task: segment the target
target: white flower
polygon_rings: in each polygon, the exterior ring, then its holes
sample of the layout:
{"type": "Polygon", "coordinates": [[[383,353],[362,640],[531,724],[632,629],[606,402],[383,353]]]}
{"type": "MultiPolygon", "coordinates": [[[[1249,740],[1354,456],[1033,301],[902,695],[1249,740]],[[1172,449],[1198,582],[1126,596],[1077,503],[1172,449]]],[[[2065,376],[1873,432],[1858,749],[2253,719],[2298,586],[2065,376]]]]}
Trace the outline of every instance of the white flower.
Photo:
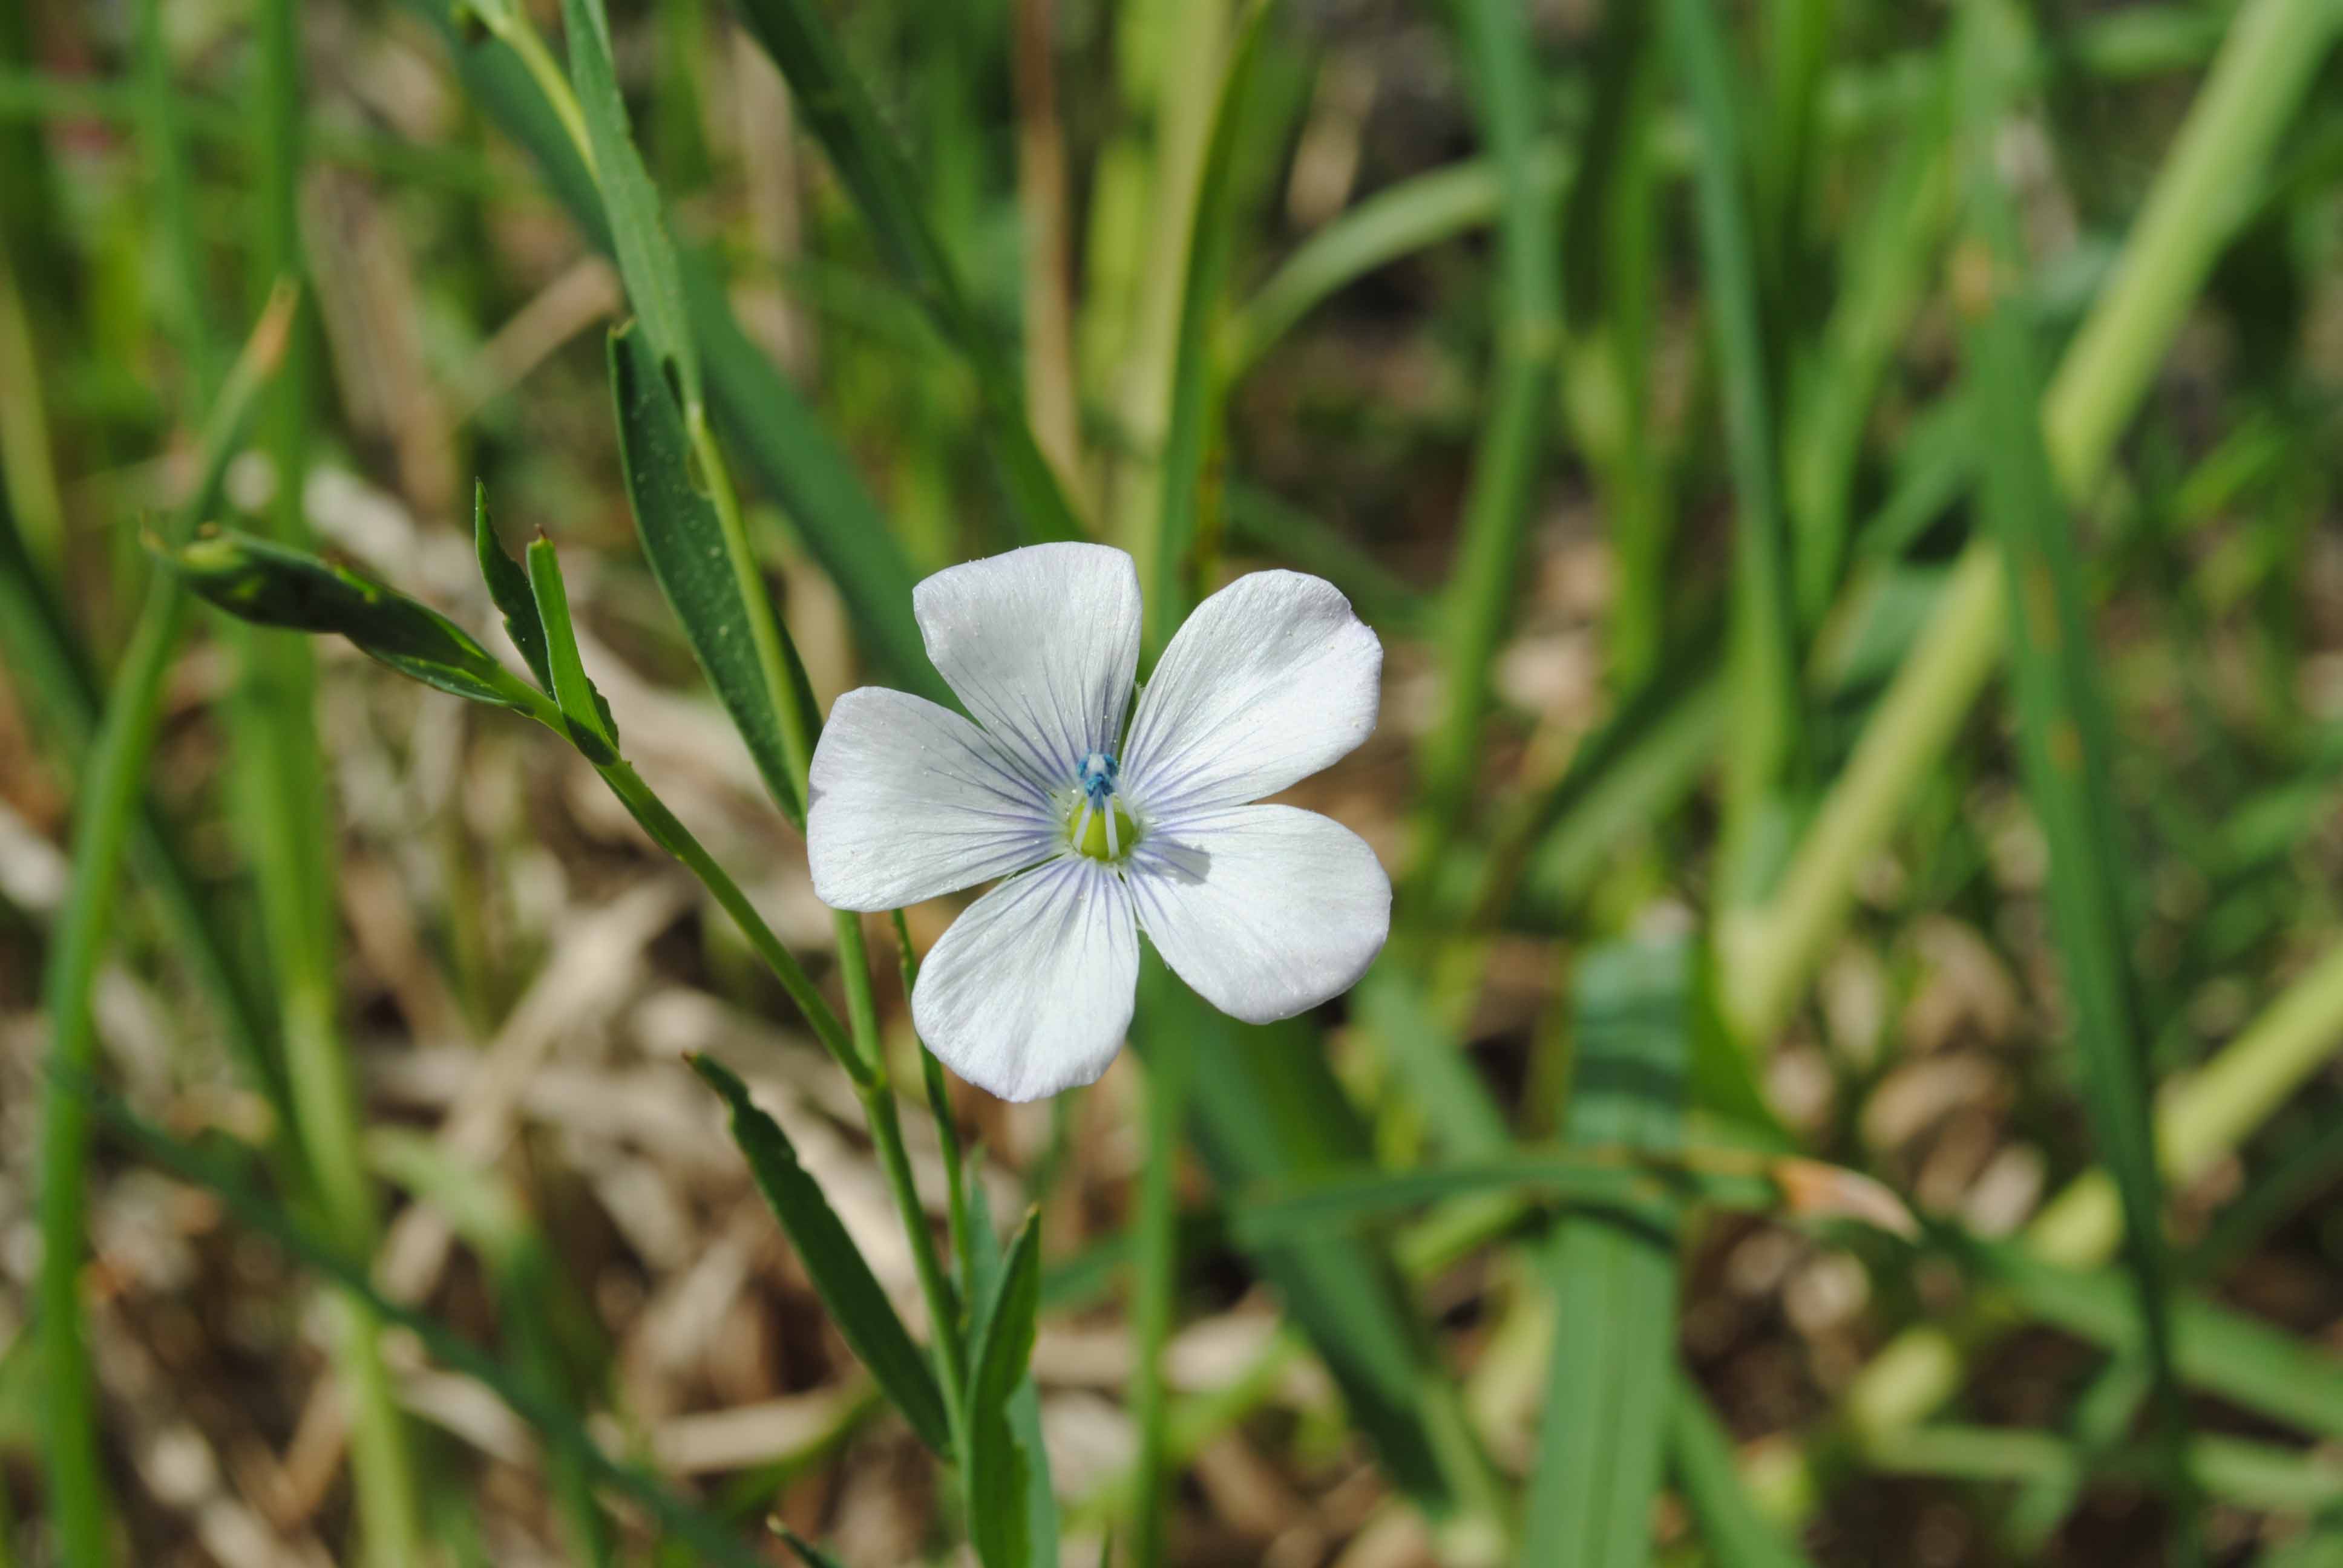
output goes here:
{"type": "Polygon", "coordinates": [[[918,585],[913,606],[930,659],[978,722],[912,695],[870,687],[848,693],[835,704],[812,762],[809,849],[817,895],[841,910],[882,911],[1005,877],[961,914],[929,955],[914,990],[913,1020],[930,1049],[965,1079],[1007,1100],[1031,1100],[1097,1079],[1120,1048],[1131,1020],[1142,930],[1172,970],[1217,1008],[1252,1023],[1291,1017],[1355,984],[1387,936],[1391,885],[1369,847],[1349,829],[1311,811],[1256,802],[1332,764],[1372,733],[1378,708],[1381,644],[1331,584],[1287,570],[1247,575],[1202,603],[1170,641],[1125,732],[1141,638],[1141,597],[1131,557],[1106,546],[1040,545],[944,570],[918,585]]]}

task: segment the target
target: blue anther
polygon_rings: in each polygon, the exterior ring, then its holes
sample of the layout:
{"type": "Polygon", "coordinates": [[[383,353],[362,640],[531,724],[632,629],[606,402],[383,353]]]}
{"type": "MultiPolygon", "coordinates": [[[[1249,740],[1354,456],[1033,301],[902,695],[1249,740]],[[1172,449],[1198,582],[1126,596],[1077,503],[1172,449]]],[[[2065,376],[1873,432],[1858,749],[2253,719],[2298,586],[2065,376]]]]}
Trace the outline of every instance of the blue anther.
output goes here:
{"type": "Polygon", "coordinates": [[[1078,770],[1080,783],[1089,802],[1094,809],[1106,809],[1106,803],[1116,792],[1119,771],[1119,760],[1111,753],[1091,751],[1082,759],[1078,770]]]}

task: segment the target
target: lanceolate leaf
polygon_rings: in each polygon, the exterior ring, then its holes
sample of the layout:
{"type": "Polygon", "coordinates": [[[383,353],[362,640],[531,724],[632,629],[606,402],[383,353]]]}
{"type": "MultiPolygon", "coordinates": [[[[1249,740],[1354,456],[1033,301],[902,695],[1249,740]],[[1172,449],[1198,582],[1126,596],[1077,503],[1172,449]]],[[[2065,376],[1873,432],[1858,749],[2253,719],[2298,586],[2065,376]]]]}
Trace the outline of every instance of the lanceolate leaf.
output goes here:
{"type": "Polygon", "coordinates": [[[633,140],[615,73],[603,0],[563,0],[571,76],[587,127],[597,178],[627,294],[660,367],[687,411],[699,408],[702,395],[697,348],[687,319],[677,259],[657,193],[633,140]]]}
{"type": "Polygon", "coordinates": [[[653,352],[639,330],[623,328],[610,336],[609,360],[621,441],[622,463],[643,548],[664,593],[679,618],[709,680],[743,738],[772,796],[801,828],[806,808],[794,781],[757,638],[748,591],[763,592],[761,580],[734,559],[713,504],[694,484],[683,414],[658,370],[653,352]]]}
{"type": "Polygon", "coordinates": [[[1028,1568],[1038,1562],[1027,1499],[1033,1462],[1026,1437],[1011,1424],[1011,1401],[1026,1382],[1039,1300],[1039,1211],[1028,1215],[977,1312],[970,1342],[975,1346],[967,1405],[970,1436],[966,1477],[971,1537],[984,1568],[1028,1568]]]}
{"type": "Polygon", "coordinates": [[[401,673],[444,691],[542,718],[546,704],[540,697],[502,667],[477,640],[446,617],[348,568],[239,532],[226,531],[198,538],[167,557],[191,590],[226,612],[256,624],[344,636],[371,657],[401,673]]]}
{"type": "MultiPolygon", "coordinates": [[[[679,256],[687,313],[703,367],[709,401],[735,452],[788,512],[796,529],[844,597],[864,647],[884,666],[892,683],[954,707],[955,700],[927,659],[910,608],[916,575],[858,469],[819,415],[747,337],[726,300],[722,276],[707,258],[687,253],[679,256]]],[[[510,46],[496,37],[468,38],[452,26],[443,0],[407,0],[408,7],[444,35],[472,96],[490,119],[531,154],[548,183],[589,242],[609,251],[613,235],[594,181],[542,92],[510,46]]]]}
{"type": "Polygon", "coordinates": [[[693,1057],[694,1070],[724,1100],[729,1111],[732,1132],[760,1191],[793,1243],[836,1327],[924,1442],[939,1454],[950,1454],[951,1443],[943,1402],[927,1359],[911,1339],[886,1293],[778,1123],[754,1105],[742,1081],[710,1057],[693,1057]]]}
{"type": "MultiPolygon", "coordinates": [[[[1038,1391],[1028,1365],[1009,1398],[1007,1422],[1011,1440],[1021,1450],[1026,1552],[1031,1562],[1044,1568],[1060,1563],[1059,1514],[1047,1453],[1042,1442],[1038,1391]]],[[[967,1187],[968,1232],[970,1269],[965,1294],[978,1317],[970,1341],[980,1362],[991,1319],[988,1314],[1000,1298],[1008,1263],[996,1233],[983,1182],[972,1181],[967,1187]]],[[[1037,1314],[1041,1291],[1037,1278],[1035,1292],[1037,1314]]]]}
{"type": "Polygon", "coordinates": [[[554,689],[545,635],[527,572],[505,551],[490,522],[484,484],[476,483],[474,528],[476,552],[483,578],[503,618],[508,636],[523,657],[542,689],[550,696],[554,689]]]}

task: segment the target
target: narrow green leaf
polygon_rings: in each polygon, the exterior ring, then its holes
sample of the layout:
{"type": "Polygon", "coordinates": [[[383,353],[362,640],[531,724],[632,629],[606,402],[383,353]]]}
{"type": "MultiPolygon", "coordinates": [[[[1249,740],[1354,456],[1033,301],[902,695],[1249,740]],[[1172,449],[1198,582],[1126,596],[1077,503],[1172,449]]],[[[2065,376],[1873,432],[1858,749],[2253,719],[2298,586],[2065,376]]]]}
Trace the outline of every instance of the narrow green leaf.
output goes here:
{"type": "MultiPolygon", "coordinates": [[[[689,252],[679,255],[686,306],[703,367],[709,401],[729,443],[788,512],[804,541],[840,589],[864,646],[885,668],[894,683],[951,707],[957,702],[927,659],[910,607],[916,574],[853,461],[818,414],[743,331],[727,299],[723,276],[709,257],[689,252]]],[[[546,181],[589,243],[608,252],[613,245],[599,191],[558,116],[514,49],[503,38],[459,35],[440,0],[407,0],[407,7],[445,38],[470,94],[490,119],[530,154],[546,181]]]]}
{"type": "Polygon", "coordinates": [[[1667,1436],[1670,1464],[1703,1539],[1720,1568],[1806,1568],[1809,1560],[1758,1513],[1742,1483],[1729,1438],[1697,1385],[1679,1369],[1673,1382],[1667,1436]]]}
{"type": "Polygon", "coordinates": [[[970,1442],[966,1474],[971,1540],[985,1568],[1039,1568],[1027,1499],[1032,1461],[1011,1418],[1011,1399],[1025,1382],[1036,1330],[1040,1282],[1039,1212],[1029,1212],[976,1314],[970,1337],[974,1351],[967,1404],[970,1442]]]}
{"type": "Polygon", "coordinates": [[[546,638],[553,694],[572,740],[588,759],[600,768],[616,761],[619,755],[618,728],[607,704],[584,670],[556,551],[549,539],[540,536],[528,545],[526,555],[528,576],[538,620],[546,638]]]}
{"type": "Polygon", "coordinates": [[[164,556],[191,591],[226,612],[253,624],[344,636],[365,653],[410,678],[452,694],[541,718],[545,703],[460,627],[421,604],[349,568],[231,529],[208,535],[164,556]]]}
{"type": "Polygon", "coordinates": [[[1729,57],[1713,0],[1668,0],[1668,43],[1684,75],[1700,138],[1695,180],[1704,284],[1716,347],[1736,508],[1732,633],[1735,681],[1735,743],[1728,748],[1723,879],[1733,900],[1749,902],[1770,882],[1782,789],[1795,781],[1804,748],[1795,579],[1777,477],[1772,387],[1761,323],[1757,264],[1742,183],[1743,160],[1729,57]]]}
{"type": "Polygon", "coordinates": [[[1234,238],[1234,168],[1270,9],[1267,0],[1252,0],[1239,24],[1214,109],[1187,240],[1165,440],[1161,463],[1163,487],[1156,520],[1156,558],[1145,608],[1148,664],[1161,652],[1202,592],[1202,549],[1217,538],[1215,463],[1222,391],[1212,341],[1220,318],[1234,238]]]}
{"type": "MultiPolygon", "coordinates": [[[[1651,1560],[1651,1507],[1658,1489],[1674,1362],[1677,1282],[1675,1216],[1648,1210],[1574,1213],[1557,1228],[1549,1275],[1560,1311],[1544,1427],[1529,1485],[1523,1562],[1564,1568],[1630,1568],[1651,1560]]],[[[1679,938],[1606,945],[1581,959],[1575,978],[1576,1061],[1564,1129],[1574,1143],[1623,1144],[1665,1157],[1679,1146],[1694,1006],[1694,948],[1679,938]]]]}
{"type": "MultiPolygon", "coordinates": [[[[1998,539],[2006,572],[2005,605],[2018,704],[2026,789],[2050,852],[2046,889],[2094,1139],[2116,1183],[2125,1217],[2123,1251],[2141,1301],[2176,1525],[2185,1542],[2198,1539],[2186,1459],[2188,1414],[2174,1363],[2167,1300],[2170,1271],[2140,996],[2131,970],[2122,809],[2112,789],[2113,733],[2096,678],[2099,651],[2087,618],[2082,562],[2036,412],[2045,386],[2026,312],[2008,289],[2026,256],[2017,220],[1993,151],[2002,127],[1997,116],[1962,126],[1968,150],[1964,184],[1975,232],[1962,254],[1969,367],[1980,455],[1979,505],[1986,526],[1998,539]]],[[[1970,17],[1959,34],[1965,57],[1983,54],[1984,25],[1970,17]]]]}
{"type": "Polygon", "coordinates": [[[632,137],[624,101],[617,82],[603,0],[562,0],[571,77],[588,135],[596,174],[625,289],[660,369],[688,415],[701,407],[702,392],[697,346],[689,323],[676,256],[658,194],[632,137]]]}
{"type": "Polygon", "coordinates": [[[914,172],[892,141],[875,104],[812,0],[741,0],[741,19],[782,72],[795,95],[795,104],[873,231],[881,257],[900,286],[914,296],[973,369],[991,447],[1029,540],[1081,538],[1085,531],[1031,430],[1019,377],[969,298],[947,253],[930,226],[914,172]]]}
{"type": "Polygon", "coordinates": [[[738,561],[713,504],[695,483],[685,420],[639,332],[621,328],[609,337],[609,361],[620,434],[622,463],[641,542],[659,585],[689,639],[700,666],[736,726],[776,802],[802,829],[806,807],[794,780],[757,631],[760,621],[745,595],[766,591],[752,562],[738,561]]]}
{"type": "Polygon", "coordinates": [[[951,1446],[944,1403],[930,1366],[819,1186],[799,1161],[794,1149],[776,1121],[754,1105],[742,1081],[710,1057],[692,1057],[692,1067],[728,1105],[733,1135],[762,1194],[793,1242],[836,1327],[923,1441],[939,1454],[949,1456],[951,1446]]]}
{"type": "Polygon", "coordinates": [[[545,633],[528,574],[504,548],[490,522],[484,483],[475,482],[475,548],[484,581],[503,618],[508,636],[523,657],[543,690],[552,695],[553,682],[545,633]]]}
{"type": "MultiPolygon", "coordinates": [[[[1371,1141],[1355,1109],[1333,1079],[1315,1032],[1303,1019],[1265,1026],[1242,1025],[1196,999],[1150,951],[1143,956],[1134,1041],[1142,1051],[1185,1050],[1194,1054],[1191,1091],[1197,1149],[1223,1192],[1243,1191],[1261,1182],[1295,1180],[1372,1161],[1371,1141]]],[[[1247,1256],[1333,1375],[1355,1425],[1366,1435],[1396,1483],[1430,1512],[1443,1516],[1456,1512],[1464,1494],[1449,1472],[1463,1462],[1443,1450],[1426,1391],[1441,1386],[1441,1375],[1404,1285],[1386,1253],[1359,1240],[1320,1230],[1286,1243],[1251,1250],[1247,1256]]]]}
{"type": "MultiPolygon", "coordinates": [[[[1060,1562],[1060,1517],[1047,1452],[1042,1441],[1038,1390],[1028,1365],[1011,1397],[1008,1418],[1011,1436],[1022,1451],[1028,1553],[1032,1563],[1047,1568],[1060,1562]]],[[[969,1274],[966,1295],[974,1309],[997,1297],[1007,1261],[992,1218],[983,1181],[972,1181],[967,1189],[969,1274]]],[[[980,1355],[983,1325],[970,1338],[980,1355]]],[[[1037,1313],[1047,1289],[1037,1283],[1037,1313]]]]}
{"type": "Polygon", "coordinates": [[[1326,1228],[1359,1225],[1400,1214],[1431,1201],[1491,1192],[1516,1193],[1564,1205],[1589,1205],[1667,1221],[1683,1203],[1703,1203],[1735,1211],[1769,1211],[1785,1206],[1785,1193],[1753,1160],[1745,1171],[1704,1170],[1626,1148],[1579,1149],[1553,1152],[1529,1152],[1482,1161],[1398,1171],[1372,1168],[1342,1171],[1298,1184],[1272,1183],[1243,1192],[1231,1207],[1230,1233],[1241,1246],[1272,1246],[1326,1228]]]}

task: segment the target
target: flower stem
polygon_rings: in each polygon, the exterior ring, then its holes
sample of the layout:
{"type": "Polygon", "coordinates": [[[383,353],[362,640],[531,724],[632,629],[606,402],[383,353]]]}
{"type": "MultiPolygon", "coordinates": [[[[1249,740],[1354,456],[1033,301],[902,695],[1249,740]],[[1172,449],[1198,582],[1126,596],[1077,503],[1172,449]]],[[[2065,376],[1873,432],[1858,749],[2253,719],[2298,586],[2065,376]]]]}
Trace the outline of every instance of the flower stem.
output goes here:
{"type": "Polygon", "coordinates": [[[1164,1350],[1175,1320],[1178,1282],[1176,1173],[1192,1055],[1176,1049],[1153,1051],[1148,1059],[1146,1161],[1141,1170],[1130,1313],[1134,1326],[1135,1359],[1131,1404],[1140,1436],[1135,1467],[1135,1514],[1128,1541],[1132,1568],[1157,1568],[1164,1560],[1169,1449],[1167,1390],[1164,1378],[1164,1350]]]}
{"type": "Polygon", "coordinates": [[[605,782],[653,838],[689,869],[722,906],[791,998],[820,1040],[860,1090],[873,1081],[848,1033],[809,975],[736,882],[623,759],[596,764],[605,782]]]}

